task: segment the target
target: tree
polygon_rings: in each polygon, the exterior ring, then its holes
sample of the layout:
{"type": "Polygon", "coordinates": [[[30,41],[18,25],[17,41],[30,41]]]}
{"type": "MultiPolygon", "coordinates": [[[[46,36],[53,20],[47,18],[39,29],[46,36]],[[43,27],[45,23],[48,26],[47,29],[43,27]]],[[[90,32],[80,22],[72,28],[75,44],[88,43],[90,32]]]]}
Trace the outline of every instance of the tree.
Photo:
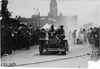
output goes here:
{"type": "Polygon", "coordinates": [[[8,0],[2,0],[1,9],[1,15],[3,19],[8,18],[9,18],[7,7],[8,3],[8,0]]]}

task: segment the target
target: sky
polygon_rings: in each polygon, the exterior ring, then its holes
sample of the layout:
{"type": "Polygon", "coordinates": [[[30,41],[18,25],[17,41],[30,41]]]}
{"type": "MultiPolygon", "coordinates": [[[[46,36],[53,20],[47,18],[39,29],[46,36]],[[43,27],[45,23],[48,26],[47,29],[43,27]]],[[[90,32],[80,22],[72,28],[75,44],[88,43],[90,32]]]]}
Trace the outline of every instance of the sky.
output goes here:
{"type": "MultiPolygon", "coordinates": [[[[58,15],[60,12],[65,16],[77,15],[78,17],[78,24],[80,25],[82,24],[91,22],[95,24],[99,24],[99,0],[57,0],[58,10],[58,15]]],[[[14,12],[12,13],[12,17],[15,17],[17,15],[21,15],[22,17],[26,17],[28,18],[32,16],[33,14],[37,14],[36,10],[34,10],[34,8],[38,8],[38,13],[39,11],[41,16],[45,16],[48,15],[49,9],[50,0],[7,0],[9,1],[8,8],[10,12],[14,12]]]]}

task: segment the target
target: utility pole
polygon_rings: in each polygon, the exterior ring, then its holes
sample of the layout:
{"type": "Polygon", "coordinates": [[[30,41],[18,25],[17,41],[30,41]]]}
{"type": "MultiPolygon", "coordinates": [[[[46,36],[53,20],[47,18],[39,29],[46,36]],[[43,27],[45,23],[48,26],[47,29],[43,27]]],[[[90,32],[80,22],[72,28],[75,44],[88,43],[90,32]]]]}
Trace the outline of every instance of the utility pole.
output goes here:
{"type": "Polygon", "coordinates": [[[40,11],[38,15],[39,17],[39,30],[40,28],[40,11]]]}

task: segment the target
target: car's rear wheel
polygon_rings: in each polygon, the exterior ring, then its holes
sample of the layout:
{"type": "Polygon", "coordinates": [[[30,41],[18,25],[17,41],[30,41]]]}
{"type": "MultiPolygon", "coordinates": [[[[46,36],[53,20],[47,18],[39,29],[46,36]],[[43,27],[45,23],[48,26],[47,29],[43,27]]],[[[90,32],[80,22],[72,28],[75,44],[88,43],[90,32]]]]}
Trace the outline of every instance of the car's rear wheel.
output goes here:
{"type": "Polygon", "coordinates": [[[43,47],[40,43],[39,47],[39,51],[40,55],[43,55],[43,47]]]}
{"type": "Polygon", "coordinates": [[[68,42],[66,42],[66,50],[69,51],[68,42]]]}
{"type": "Polygon", "coordinates": [[[67,42],[65,42],[64,49],[64,55],[66,55],[67,47],[67,42]]]}

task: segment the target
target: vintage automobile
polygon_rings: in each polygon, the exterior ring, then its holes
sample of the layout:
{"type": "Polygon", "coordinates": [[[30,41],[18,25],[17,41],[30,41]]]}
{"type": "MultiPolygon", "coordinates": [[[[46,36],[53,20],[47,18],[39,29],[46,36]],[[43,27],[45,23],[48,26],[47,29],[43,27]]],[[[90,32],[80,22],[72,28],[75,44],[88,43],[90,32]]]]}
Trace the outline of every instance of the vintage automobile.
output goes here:
{"type": "Polygon", "coordinates": [[[56,33],[52,32],[51,34],[53,34],[51,36],[43,38],[40,38],[39,41],[40,42],[39,45],[39,49],[40,55],[43,55],[44,50],[49,51],[63,51],[63,52],[66,56],[66,51],[69,51],[68,45],[68,41],[65,39],[61,40],[56,36],[58,35],[53,35],[56,33]]]}

